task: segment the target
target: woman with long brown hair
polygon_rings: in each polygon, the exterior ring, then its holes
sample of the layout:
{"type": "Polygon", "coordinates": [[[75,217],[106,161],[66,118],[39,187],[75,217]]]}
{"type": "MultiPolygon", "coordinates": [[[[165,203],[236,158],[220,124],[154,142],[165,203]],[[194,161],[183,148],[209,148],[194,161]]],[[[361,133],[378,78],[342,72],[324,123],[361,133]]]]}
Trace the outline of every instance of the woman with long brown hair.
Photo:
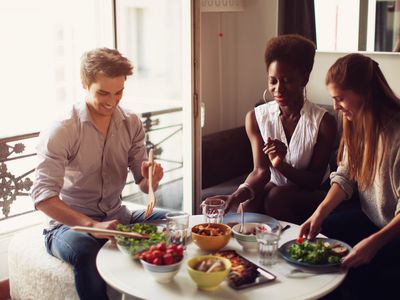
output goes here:
{"type": "Polygon", "coordinates": [[[388,84],[377,62],[366,56],[359,54],[349,54],[337,60],[328,71],[326,78],[327,88],[333,100],[334,107],[342,117],[343,131],[338,156],[338,170],[331,174],[331,187],[326,197],[309,219],[301,226],[300,235],[312,240],[322,230],[323,234],[349,243],[354,249],[342,260],[342,266],[350,269],[344,288],[351,299],[370,299],[379,296],[384,299],[381,294],[389,291],[389,287],[396,287],[397,276],[390,276],[394,266],[399,266],[400,240],[400,154],[400,100],[394,93],[388,84]],[[325,220],[328,215],[343,201],[350,198],[358,190],[361,209],[334,213],[325,220]]]}

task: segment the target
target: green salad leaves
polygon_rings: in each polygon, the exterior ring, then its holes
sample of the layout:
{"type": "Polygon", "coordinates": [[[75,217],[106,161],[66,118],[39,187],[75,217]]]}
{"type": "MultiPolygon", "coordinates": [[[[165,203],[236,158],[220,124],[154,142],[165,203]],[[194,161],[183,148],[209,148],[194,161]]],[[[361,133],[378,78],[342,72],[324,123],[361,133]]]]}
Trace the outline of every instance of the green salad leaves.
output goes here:
{"type": "Polygon", "coordinates": [[[305,240],[299,243],[293,243],[288,247],[288,251],[292,258],[300,262],[318,265],[325,264],[340,264],[340,257],[336,255],[332,250],[332,246],[328,243],[318,239],[315,243],[308,240],[305,240]]]}
{"type": "Polygon", "coordinates": [[[133,258],[138,258],[138,254],[142,252],[147,250],[152,245],[154,245],[160,242],[166,242],[166,238],[164,232],[158,232],[157,226],[152,224],[140,223],[134,223],[136,224],[126,225],[118,224],[116,228],[117,230],[125,232],[136,232],[142,234],[149,234],[149,239],[141,239],[131,238],[119,236],[116,237],[117,243],[121,246],[126,248],[129,252],[133,258]]]}

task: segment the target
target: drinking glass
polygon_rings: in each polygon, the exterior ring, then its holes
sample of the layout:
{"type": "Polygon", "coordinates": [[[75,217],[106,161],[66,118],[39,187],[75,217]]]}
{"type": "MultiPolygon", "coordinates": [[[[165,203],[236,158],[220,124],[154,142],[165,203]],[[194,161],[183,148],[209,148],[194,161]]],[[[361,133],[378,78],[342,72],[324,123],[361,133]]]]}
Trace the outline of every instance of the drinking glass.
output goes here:
{"type": "Polygon", "coordinates": [[[180,211],[178,212],[170,212],[166,214],[167,224],[167,236],[169,243],[173,243],[175,244],[182,245],[186,250],[186,242],[188,234],[189,222],[189,214],[185,212],[180,211]]]}
{"type": "Polygon", "coordinates": [[[281,226],[278,222],[278,224],[258,224],[256,227],[256,237],[258,245],[259,262],[263,265],[269,266],[276,263],[277,259],[278,245],[280,237],[281,231],[281,226]]]}
{"type": "Polygon", "coordinates": [[[223,219],[225,205],[225,201],[221,199],[206,199],[201,203],[202,210],[203,216],[204,214],[205,223],[222,223],[223,219]]]}

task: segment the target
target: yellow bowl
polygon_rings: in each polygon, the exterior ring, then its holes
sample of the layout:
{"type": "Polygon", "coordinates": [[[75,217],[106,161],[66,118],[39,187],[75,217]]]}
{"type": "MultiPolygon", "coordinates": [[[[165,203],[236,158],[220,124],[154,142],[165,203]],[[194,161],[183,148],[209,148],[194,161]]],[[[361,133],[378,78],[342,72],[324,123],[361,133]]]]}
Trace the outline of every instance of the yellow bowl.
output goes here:
{"type": "Polygon", "coordinates": [[[212,291],[217,289],[220,284],[227,276],[231,268],[231,262],[227,259],[219,256],[207,255],[197,256],[193,257],[187,261],[187,269],[189,274],[191,278],[197,285],[199,289],[207,291],[212,291]],[[200,271],[194,269],[195,266],[202,261],[210,258],[217,259],[223,262],[226,269],[222,271],[212,272],[209,273],[200,271]]]}
{"type": "Polygon", "coordinates": [[[227,225],[220,223],[202,223],[204,224],[199,224],[192,227],[191,234],[192,241],[201,249],[207,251],[215,251],[219,250],[227,245],[230,239],[231,235],[231,228],[227,225]],[[208,226],[222,230],[225,234],[215,236],[199,234],[193,231],[199,226],[208,226]]]}

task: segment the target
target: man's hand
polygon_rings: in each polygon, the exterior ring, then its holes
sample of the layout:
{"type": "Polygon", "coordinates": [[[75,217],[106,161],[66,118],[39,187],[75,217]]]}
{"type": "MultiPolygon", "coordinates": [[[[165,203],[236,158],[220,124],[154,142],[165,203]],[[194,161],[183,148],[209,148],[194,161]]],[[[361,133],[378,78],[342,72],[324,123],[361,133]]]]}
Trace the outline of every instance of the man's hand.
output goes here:
{"type": "Polygon", "coordinates": [[[268,157],[271,163],[274,168],[277,168],[284,159],[286,155],[287,151],[287,147],[284,143],[277,139],[272,140],[272,139],[268,137],[267,141],[264,145],[263,152],[268,155],[268,157]]]}
{"type": "MultiPolygon", "coordinates": [[[[116,227],[118,223],[119,222],[115,219],[113,220],[102,222],[95,222],[92,227],[102,229],[108,229],[115,230],[116,227]]],[[[91,234],[96,238],[103,239],[107,239],[111,240],[114,245],[115,243],[115,238],[112,236],[108,236],[100,234],[91,234]]]]}
{"type": "MultiPolygon", "coordinates": [[[[158,186],[160,181],[163,177],[164,174],[162,166],[158,163],[154,161],[153,163],[153,167],[152,180],[153,190],[156,190],[158,186]]],[[[151,163],[147,161],[143,161],[141,167],[141,173],[143,177],[147,180],[148,180],[148,171],[151,164],[151,163]]]]}

